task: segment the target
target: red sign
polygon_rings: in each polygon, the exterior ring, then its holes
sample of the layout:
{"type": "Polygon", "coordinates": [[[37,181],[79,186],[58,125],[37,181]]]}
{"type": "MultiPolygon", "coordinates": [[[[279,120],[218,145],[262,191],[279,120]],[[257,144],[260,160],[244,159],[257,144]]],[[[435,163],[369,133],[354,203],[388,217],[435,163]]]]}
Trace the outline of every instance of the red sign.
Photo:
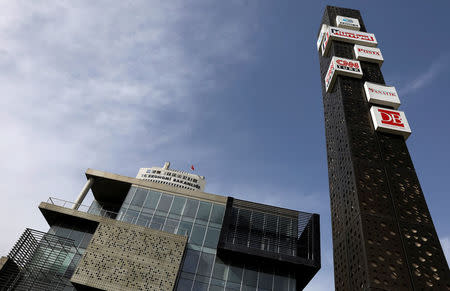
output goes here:
{"type": "Polygon", "coordinates": [[[384,124],[392,125],[393,126],[404,127],[404,124],[401,118],[400,112],[383,109],[378,108],[378,111],[381,115],[382,120],[380,121],[384,124]]]}

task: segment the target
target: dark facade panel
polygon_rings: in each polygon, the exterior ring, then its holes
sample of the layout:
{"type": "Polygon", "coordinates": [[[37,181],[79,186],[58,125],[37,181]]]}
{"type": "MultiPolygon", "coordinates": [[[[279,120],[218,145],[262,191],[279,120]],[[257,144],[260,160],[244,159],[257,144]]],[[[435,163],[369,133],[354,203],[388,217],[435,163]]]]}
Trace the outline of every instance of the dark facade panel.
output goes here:
{"type": "Polygon", "coordinates": [[[218,245],[218,256],[228,257],[245,261],[253,261],[265,265],[278,266],[278,268],[286,268],[296,271],[297,290],[302,290],[320,268],[320,241],[319,216],[315,214],[305,213],[235,199],[230,197],[228,201],[218,245]]]}
{"type": "MultiPolygon", "coordinates": [[[[332,56],[353,59],[353,44],[336,41],[332,41],[328,57],[319,56],[324,109],[329,175],[330,196],[333,236],[336,290],[449,290],[449,270],[405,142],[403,137],[374,131],[369,111],[370,107],[363,94],[363,85],[365,81],[382,84],[386,84],[378,64],[361,61],[363,75],[362,79],[338,76],[333,88],[327,93],[323,81],[332,56]]],[[[336,15],[357,18],[361,25],[361,31],[366,32],[366,28],[358,10],[347,9],[327,6],[321,22],[335,27],[336,15]]]]}

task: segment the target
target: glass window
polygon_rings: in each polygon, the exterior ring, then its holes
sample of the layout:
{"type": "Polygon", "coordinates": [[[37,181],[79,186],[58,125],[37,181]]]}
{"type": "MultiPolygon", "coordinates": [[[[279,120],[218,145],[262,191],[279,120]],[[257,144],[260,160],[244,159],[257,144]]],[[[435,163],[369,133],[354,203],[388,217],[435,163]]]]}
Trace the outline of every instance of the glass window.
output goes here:
{"type": "Polygon", "coordinates": [[[256,287],[257,286],[258,272],[257,266],[247,266],[246,264],[246,267],[244,271],[243,283],[248,286],[256,287]]]}
{"type": "Polygon", "coordinates": [[[146,213],[141,213],[139,216],[138,220],[137,218],[137,223],[135,224],[143,226],[148,226],[151,220],[151,215],[145,214],[146,213]]]}
{"type": "Polygon", "coordinates": [[[211,275],[214,262],[214,257],[216,257],[212,254],[205,253],[203,252],[200,257],[199,264],[197,272],[197,274],[209,277],[211,275]]]}
{"type": "Polygon", "coordinates": [[[135,223],[136,220],[138,216],[139,212],[138,212],[134,210],[128,209],[123,218],[122,221],[130,223],[135,223]]]}
{"type": "Polygon", "coordinates": [[[186,257],[185,257],[182,269],[182,271],[190,273],[194,273],[196,272],[197,264],[199,260],[200,254],[200,252],[188,249],[186,252],[186,257]]]}
{"type": "Polygon", "coordinates": [[[179,222],[179,220],[176,220],[168,218],[165,223],[163,230],[164,231],[171,233],[175,233],[179,222]]]}
{"type": "Polygon", "coordinates": [[[194,285],[193,290],[196,291],[207,291],[208,289],[208,283],[201,282],[197,280],[194,283],[194,285]]]}
{"type": "Polygon", "coordinates": [[[66,238],[69,236],[71,230],[63,227],[58,227],[60,228],[56,229],[56,235],[59,236],[66,238]]]}
{"type": "Polygon", "coordinates": [[[137,189],[131,203],[132,206],[141,207],[142,207],[146,198],[148,190],[146,189],[141,188],[137,188],[137,189]]]}
{"type": "Polygon", "coordinates": [[[258,289],[261,290],[267,290],[271,291],[272,289],[272,285],[273,275],[270,273],[264,272],[260,272],[259,275],[259,280],[258,289]]]}
{"type": "Polygon", "coordinates": [[[144,204],[144,208],[151,209],[156,209],[157,204],[161,195],[161,193],[153,191],[150,190],[147,196],[147,198],[144,204]]]}
{"type": "Polygon", "coordinates": [[[227,266],[225,264],[220,258],[216,257],[215,263],[214,264],[213,273],[212,277],[221,280],[226,280],[227,275],[226,270],[227,270],[227,266]]]}
{"type": "Polygon", "coordinates": [[[182,221],[179,226],[177,233],[177,234],[184,235],[189,237],[190,235],[193,223],[191,222],[182,221]]]}
{"type": "Polygon", "coordinates": [[[169,195],[164,194],[162,195],[157,208],[157,213],[158,211],[160,215],[167,215],[168,212],[170,208],[173,198],[173,196],[169,196],[169,195]]]}
{"type": "Polygon", "coordinates": [[[279,275],[275,275],[274,278],[274,286],[275,286],[280,290],[288,290],[289,281],[289,277],[287,277],[279,275]]]}
{"type": "Polygon", "coordinates": [[[191,290],[193,281],[188,279],[180,278],[179,282],[178,283],[177,289],[178,291],[182,291],[191,290]]]}
{"type": "Polygon", "coordinates": [[[186,203],[186,198],[180,197],[174,197],[174,202],[173,200],[172,206],[170,210],[170,213],[173,214],[181,215],[184,207],[185,201],[186,203]]]}
{"type": "Polygon", "coordinates": [[[155,215],[152,220],[151,225],[150,223],[150,228],[154,229],[161,230],[164,224],[166,218],[158,216],[155,215]]]}
{"type": "Polygon", "coordinates": [[[241,266],[231,265],[229,267],[228,278],[227,282],[228,281],[235,283],[239,283],[240,284],[242,276],[243,270],[243,269],[241,266]]]}
{"type": "Polygon", "coordinates": [[[220,230],[218,229],[209,227],[207,231],[205,239],[204,246],[207,247],[216,249],[220,234],[220,230]]]}
{"type": "Polygon", "coordinates": [[[92,234],[88,233],[85,233],[85,234],[79,246],[79,248],[86,249],[92,237],[92,234]]]}
{"type": "Polygon", "coordinates": [[[137,188],[133,186],[132,186],[129,191],[123,203],[123,204],[128,206],[132,200],[132,199],[137,188]]]}
{"type": "Polygon", "coordinates": [[[211,214],[210,223],[218,224],[215,226],[220,226],[222,223],[223,218],[224,214],[225,208],[223,205],[214,204],[213,207],[211,214]]]}
{"type": "Polygon", "coordinates": [[[68,238],[71,239],[75,240],[74,241],[75,246],[78,246],[80,244],[84,234],[85,233],[80,231],[74,230],[73,229],[68,238]]]}
{"type": "Polygon", "coordinates": [[[189,242],[192,244],[200,246],[202,246],[205,233],[206,227],[199,225],[195,224],[192,231],[189,242]]]}
{"type": "Polygon", "coordinates": [[[200,203],[197,215],[197,220],[199,220],[208,221],[211,209],[212,204],[208,202],[200,202],[200,203]]]}
{"type": "Polygon", "coordinates": [[[183,216],[191,217],[194,218],[196,214],[199,202],[198,200],[187,199],[186,205],[184,209],[183,216]]]}

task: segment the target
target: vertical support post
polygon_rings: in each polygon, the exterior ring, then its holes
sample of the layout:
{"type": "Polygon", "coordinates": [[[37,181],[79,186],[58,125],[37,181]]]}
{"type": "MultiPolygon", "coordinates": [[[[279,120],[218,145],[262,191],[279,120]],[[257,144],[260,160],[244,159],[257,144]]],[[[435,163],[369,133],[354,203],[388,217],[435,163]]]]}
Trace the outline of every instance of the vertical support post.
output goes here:
{"type": "Polygon", "coordinates": [[[90,177],[81,191],[76,201],[72,208],[73,209],[77,210],[82,203],[86,195],[92,186],[94,182],[94,178],[92,177],[90,177]]]}

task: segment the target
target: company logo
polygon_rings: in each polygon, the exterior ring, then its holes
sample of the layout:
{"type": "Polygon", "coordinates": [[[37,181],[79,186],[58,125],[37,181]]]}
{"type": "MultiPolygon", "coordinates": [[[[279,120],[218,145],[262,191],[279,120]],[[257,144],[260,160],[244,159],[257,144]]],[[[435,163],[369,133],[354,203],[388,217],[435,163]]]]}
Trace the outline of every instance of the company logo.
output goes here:
{"type": "Polygon", "coordinates": [[[357,52],[368,54],[374,55],[381,56],[381,53],[378,51],[370,50],[359,47],[357,50],[359,51],[357,52]]]}
{"type": "Polygon", "coordinates": [[[339,36],[352,39],[365,41],[372,42],[376,42],[376,41],[373,35],[365,33],[361,33],[350,31],[345,30],[336,28],[331,28],[331,34],[337,36],[339,36]]]}
{"type": "Polygon", "coordinates": [[[333,60],[330,64],[325,80],[326,91],[327,89],[327,92],[329,87],[334,74],[335,69],[333,60]]]}
{"type": "Polygon", "coordinates": [[[400,113],[396,111],[392,111],[384,109],[378,108],[378,112],[380,113],[382,120],[381,118],[381,123],[394,126],[401,127],[405,127],[405,126],[402,120],[401,115],[400,113]]]}
{"type": "Polygon", "coordinates": [[[346,18],[342,18],[341,21],[349,23],[353,23],[354,21],[350,19],[346,18]]]}
{"type": "Polygon", "coordinates": [[[360,30],[360,27],[359,20],[355,18],[353,18],[341,16],[337,15],[339,16],[336,16],[336,26],[338,27],[347,28],[353,30],[360,30]]]}
{"type": "Polygon", "coordinates": [[[370,88],[368,88],[371,93],[386,95],[387,96],[391,96],[396,97],[397,95],[396,93],[387,91],[379,90],[375,89],[368,87],[370,88]]]}
{"type": "Polygon", "coordinates": [[[337,66],[340,69],[357,72],[361,72],[360,67],[358,62],[354,62],[343,59],[338,59],[336,60],[337,66]]]}

